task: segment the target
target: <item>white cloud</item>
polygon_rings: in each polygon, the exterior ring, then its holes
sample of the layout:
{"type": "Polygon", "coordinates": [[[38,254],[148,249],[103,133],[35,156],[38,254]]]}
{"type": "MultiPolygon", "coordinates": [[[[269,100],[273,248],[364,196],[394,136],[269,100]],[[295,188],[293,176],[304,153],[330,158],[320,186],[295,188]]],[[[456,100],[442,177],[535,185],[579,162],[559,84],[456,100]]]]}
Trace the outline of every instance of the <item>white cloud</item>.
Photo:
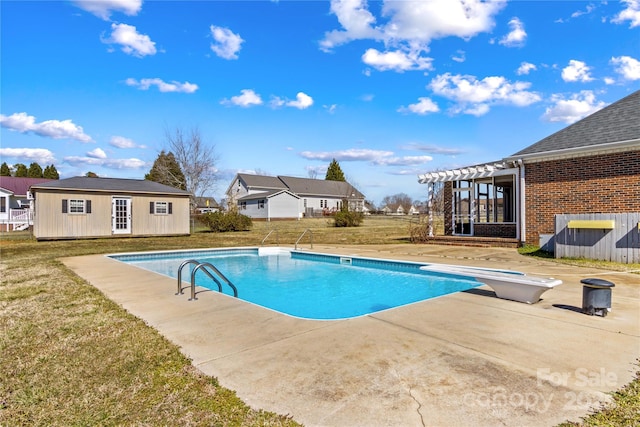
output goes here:
{"type": "Polygon", "coordinates": [[[632,28],[640,26],[640,0],[622,0],[621,3],[625,4],[626,8],[624,9],[611,20],[614,23],[622,24],[626,21],[630,21],[629,27],[632,28]]]}
{"type": "Polygon", "coordinates": [[[517,75],[526,75],[530,73],[530,71],[537,70],[537,68],[535,64],[530,63],[526,62],[522,62],[516,71],[517,75]]]}
{"type": "Polygon", "coordinates": [[[329,161],[335,158],[338,161],[368,161],[373,162],[381,158],[392,156],[394,153],[390,151],[385,151],[365,149],[350,149],[346,150],[329,152],[319,152],[305,151],[300,153],[301,157],[311,160],[324,160],[329,161]]]}
{"type": "Polygon", "coordinates": [[[84,133],[83,128],[74,124],[70,119],[66,120],[49,120],[38,123],[35,122],[35,117],[27,115],[24,111],[7,116],[0,114],[0,125],[8,129],[22,133],[32,132],[40,136],[49,137],[55,139],[74,139],[84,143],[92,142],[92,138],[84,133]]]}
{"type": "Polygon", "coordinates": [[[97,159],[106,159],[107,157],[106,153],[101,149],[99,148],[95,148],[95,149],[88,152],[85,154],[89,157],[97,159]]]}
{"type": "Polygon", "coordinates": [[[68,156],[63,159],[65,163],[72,165],[86,165],[99,166],[112,169],[141,169],[147,166],[146,162],[135,158],[125,159],[112,159],[93,157],[85,156],[87,157],[77,156],[68,156]]]}
{"type": "Polygon", "coordinates": [[[436,76],[427,86],[435,93],[458,103],[451,112],[470,114],[478,116],[485,114],[489,111],[491,105],[500,104],[508,104],[521,107],[530,105],[541,100],[541,96],[528,90],[532,83],[524,82],[509,82],[504,77],[492,76],[479,80],[475,76],[465,75],[453,75],[449,73],[436,76]]]}
{"type": "Polygon", "coordinates": [[[323,108],[326,109],[329,114],[334,114],[338,106],[336,105],[338,104],[332,104],[330,105],[323,105],[323,108]]]}
{"type": "Polygon", "coordinates": [[[459,155],[465,152],[460,149],[454,148],[442,147],[434,145],[428,144],[410,143],[401,147],[402,149],[409,150],[415,150],[422,151],[432,154],[459,155]]]}
{"type": "Polygon", "coordinates": [[[466,52],[463,50],[457,50],[456,53],[456,55],[452,55],[451,58],[453,61],[461,63],[466,61],[466,52]]]}
{"type": "Polygon", "coordinates": [[[566,98],[562,95],[556,94],[552,96],[551,101],[555,104],[547,108],[542,118],[547,121],[554,122],[563,122],[569,124],[573,123],[605,107],[606,103],[602,101],[596,101],[594,92],[585,90],[566,98]]]}
{"type": "Polygon", "coordinates": [[[199,89],[198,85],[187,82],[182,83],[175,81],[168,83],[158,78],[144,78],[139,81],[133,78],[129,78],[124,82],[129,86],[136,87],[141,90],[148,90],[152,86],[156,86],[160,92],[170,92],[193,93],[199,89]]]}
{"type": "Polygon", "coordinates": [[[444,38],[452,36],[462,38],[466,40],[480,33],[489,31],[495,26],[494,17],[505,5],[507,1],[501,0],[488,2],[476,0],[384,1],[380,16],[387,21],[379,24],[376,18],[368,8],[366,0],[331,0],[331,11],[338,19],[341,29],[327,32],[319,47],[327,52],[338,46],[354,40],[372,40],[384,43],[387,51],[383,53],[375,49],[370,49],[365,52],[362,58],[364,62],[381,70],[414,70],[431,69],[432,59],[421,56],[423,52],[428,52],[430,42],[434,39],[444,38]]]}
{"type": "Polygon", "coordinates": [[[123,149],[132,148],[147,148],[143,145],[138,145],[131,139],[120,136],[112,136],[109,142],[110,145],[119,148],[123,149]]]}
{"type": "Polygon", "coordinates": [[[562,78],[565,82],[574,82],[578,81],[583,82],[587,82],[593,80],[589,73],[591,68],[587,66],[585,62],[576,60],[570,60],[568,66],[563,69],[561,74],[562,78]]]}
{"type": "Polygon", "coordinates": [[[374,164],[384,166],[402,166],[419,165],[427,163],[433,160],[432,156],[423,155],[421,156],[413,156],[391,157],[383,157],[373,161],[374,164]]]}
{"type": "Polygon", "coordinates": [[[586,6],[585,10],[579,10],[571,14],[571,18],[576,18],[583,15],[590,14],[594,9],[595,11],[595,6],[591,4],[590,4],[586,6]]]}
{"type": "Polygon", "coordinates": [[[154,43],[148,35],[141,34],[137,32],[136,27],[129,25],[112,23],[111,27],[112,31],[111,36],[106,39],[102,39],[103,43],[122,45],[121,50],[126,53],[138,57],[143,57],[149,55],[154,55],[157,51],[154,43]]]}
{"type": "Polygon", "coordinates": [[[478,0],[432,0],[419,2],[407,1],[384,1],[382,15],[390,17],[389,22],[383,27],[385,40],[395,42],[403,41],[414,47],[420,45],[424,49],[432,39],[443,38],[451,36],[468,39],[480,33],[490,31],[495,25],[493,18],[505,5],[505,1],[486,2],[478,0]]]}
{"type": "Polygon", "coordinates": [[[300,109],[305,109],[313,105],[313,99],[306,94],[302,92],[298,92],[296,96],[296,100],[292,100],[285,103],[286,106],[292,107],[300,109]]]}
{"type": "Polygon", "coordinates": [[[509,21],[510,32],[502,38],[498,43],[508,47],[516,47],[523,46],[527,36],[527,33],[525,32],[523,23],[516,16],[509,21]]]}
{"type": "Polygon", "coordinates": [[[364,149],[349,149],[340,151],[326,152],[317,152],[305,151],[300,153],[300,156],[309,160],[319,160],[328,161],[335,159],[338,161],[355,161],[368,162],[374,165],[383,166],[399,166],[423,164],[432,160],[432,157],[424,155],[420,156],[405,156],[399,157],[394,155],[393,151],[387,151],[364,149]]]}
{"type": "Polygon", "coordinates": [[[40,164],[51,164],[55,162],[55,156],[50,150],[46,149],[36,148],[37,149],[29,148],[0,148],[0,157],[8,157],[20,159],[26,159],[29,161],[36,162],[40,164]]]}
{"type": "Polygon", "coordinates": [[[241,44],[245,41],[237,34],[235,34],[227,28],[219,27],[212,25],[210,27],[211,34],[214,40],[210,47],[213,52],[219,57],[230,60],[233,59],[238,59],[237,53],[241,50],[241,44]]]}
{"type": "Polygon", "coordinates": [[[406,107],[402,106],[396,111],[403,113],[414,113],[420,115],[424,115],[428,113],[434,113],[439,111],[439,108],[437,104],[433,102],[429,97],[425,97],[418,98],[419,103],[411,104],[406,107]]]}
{"type": "Polygon", "coordinates": [[[615,71],[622,76],[625,80],[640,80],[640,61],[628,56],[621,56],[619,57],[613,57],[609,62],[615,66],[615,71]]]}
{"type": "Polygon", "coordinates": [[[389,51],[385,52],[380,52],[376,49],[370,48],[362,55],[362,61],[366,64],[380,71],[393,70],[399,72],[410,70],[417,70],[432,69],[432,58],[420,57],[418,52],[389,51]]]}
{"type": "Polygon", "coordinates": [[[263,104],[262,98],[251,89],[241,89],[241,95],[234,96],[229,100],[225,99],[221,101],[221,104],[226,105],[234,105],[242,107],[249,107],[255,105],[259,105],[263,104]]]}
{"type": "Polygon", "coordinates": [[[142,0],[74,0],[73,2],[76,6],[97,16],[105,20],[109,19],[112,12],[118,11],[130,16],[136,15],[141,10],[142,4],[142,0]]]}
{"type": "Polygon", "coordinates": [[[376,39],[381,37],[380,32],[371,26],[376,22],[375,18],[367,9],[367,4],[366,0],[331,0],[331,11],[337,18],[344,31],[340,30],[335,30],[325,33],[325,37],[320,43],[321,50],[330,51],[332,48],[353,40],[364,39],[376,39]]]}

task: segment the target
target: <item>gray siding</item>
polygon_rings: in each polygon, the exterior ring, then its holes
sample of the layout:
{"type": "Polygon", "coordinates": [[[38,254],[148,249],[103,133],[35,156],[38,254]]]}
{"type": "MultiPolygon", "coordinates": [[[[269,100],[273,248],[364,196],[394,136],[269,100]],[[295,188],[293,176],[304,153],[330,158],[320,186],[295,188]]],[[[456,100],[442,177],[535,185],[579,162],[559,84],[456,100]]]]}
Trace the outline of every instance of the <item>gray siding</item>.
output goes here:
{"type": "Polygon", "coordinates": [[[269,219],[292,218],[299,218],[302,207],[301,206],[301,200],[288,193],[280,193],[268,199],[269,219]]]}
{"type": "Polygon", "coordinates": [[[640,263],[640,213],[622,213],[620,214],[590,214],[556,215],[555,220],[555,257],[560,258],[567,257],[593,259],[626,263],[640,263]],[[570,220],[615,220],[615,227],[610,229],[568,228],[570,220]]]}

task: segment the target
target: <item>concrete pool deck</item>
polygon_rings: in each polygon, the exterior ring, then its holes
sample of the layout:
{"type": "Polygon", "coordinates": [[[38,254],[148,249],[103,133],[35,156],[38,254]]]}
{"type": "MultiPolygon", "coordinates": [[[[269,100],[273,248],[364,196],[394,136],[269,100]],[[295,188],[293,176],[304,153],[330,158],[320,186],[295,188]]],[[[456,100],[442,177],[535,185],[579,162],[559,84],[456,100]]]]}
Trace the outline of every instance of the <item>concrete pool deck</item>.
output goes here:
{"type": "Polygon", "coordinates": [[[540,302],[530,305],[496,298],[487,286],[352,319],[333,321],[317,321],[294,318],[211,291],[199,292],[197,301],[189,301],[189,292],[176,297],[176,280],[98,255],[62,259],[63,263],[133,315],[139,317],[181,348],[199,370],[216,378],[252,407],[289,415],[306,426],[378,426],[520,425],[550,426],[568,420],[577,421],[608,398],[607,393],[619,389],[634,377],[640,355],[640,275],[569,266],[522,256],[512,249],[400,244],[396,245],[334,246],[314,245],[313,251],[345,255],[509,269],[563,280],[563,284],[543,294],[540,302]],[[598,277],[614,282],[611,313],[605,318],[581,314],[582,290],[581,278],[598,277]]]}

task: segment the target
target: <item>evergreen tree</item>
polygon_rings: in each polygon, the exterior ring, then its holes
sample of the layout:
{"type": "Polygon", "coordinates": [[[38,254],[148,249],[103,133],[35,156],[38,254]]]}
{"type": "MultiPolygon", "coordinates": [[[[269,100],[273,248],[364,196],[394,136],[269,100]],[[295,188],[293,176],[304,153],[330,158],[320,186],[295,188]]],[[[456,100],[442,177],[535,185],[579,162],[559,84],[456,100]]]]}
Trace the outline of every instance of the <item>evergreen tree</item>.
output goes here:
{"type": "Polygon", "coordinates": [[[325,180],[337,181],[341,181],[345,182],[346,180],[344,174],[335,158],[334,158],[328,167],[326,175],[325,180]]]}
{"type": "Polygon", "coordinates": [[[149,173],[145,175],[145,179],[156,182],[176,188],[186,190],[186,181],[185,176],[173,153],[166,153],[162,150],[153,165],[149,173]]]}
{"type": "Polygon", "coordinates": [[[26,165],[19,163],[14,165],[15,169],[15,173],[14,176],[17,177],[27,177],[28,175],[28,170],[26,166],[26,165]]]}
{"type": "Polygon", "coordinates": [[[9,167],[6,162],[3,162],[0,166],[0,176],[11,176],[11,171],[9,167]]]}
{"type": "Polygon", "coordinates": [[[41,167],[38,163],[34,162],[32,162],[29,167],[27,174],[28,177],[33,178],[42,178],[43,176],[43,171],[41,167]]]}
{"type": "Polygon", "coordinates": [[[86,173],[86,177],[94,178],[98,178],[99,176],[95,173],[91,171],[90,171],[86,173]]]}
{"type": "Polygon", "coordinates": [[[53,164],[49,165],[51,166],[46,166],[43,173],[43,177],[49,179],[54,179],[58,180],[59,178],[59,174],[57,170],[53,164]]]}

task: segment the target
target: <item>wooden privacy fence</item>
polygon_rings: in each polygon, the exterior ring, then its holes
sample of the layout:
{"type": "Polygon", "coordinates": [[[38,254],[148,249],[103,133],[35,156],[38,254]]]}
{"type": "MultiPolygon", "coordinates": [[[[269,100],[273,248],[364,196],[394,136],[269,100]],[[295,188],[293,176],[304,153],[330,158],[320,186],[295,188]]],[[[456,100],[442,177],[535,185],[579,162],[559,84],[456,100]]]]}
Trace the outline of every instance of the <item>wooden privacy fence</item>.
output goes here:
{"type": "Polygon", "coordinates": [[[640,213],[621,213],[619,214],[564,214],[555,216],[555,257],[560,258],[566,257],[573,258],[583,258],[626,263],[640,263],[640,213]]]}

